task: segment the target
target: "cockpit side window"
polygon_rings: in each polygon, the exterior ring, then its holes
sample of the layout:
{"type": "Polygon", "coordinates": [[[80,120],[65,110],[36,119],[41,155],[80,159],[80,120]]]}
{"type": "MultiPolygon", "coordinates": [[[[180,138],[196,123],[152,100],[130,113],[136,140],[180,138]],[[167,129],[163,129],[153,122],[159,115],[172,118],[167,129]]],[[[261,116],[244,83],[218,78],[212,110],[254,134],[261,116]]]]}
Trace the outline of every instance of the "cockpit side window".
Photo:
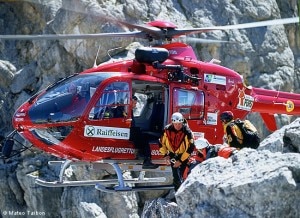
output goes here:
{"type": "Polygon", "coordinates": [[[173,106],[173,111],[182,113],[185,118],[189,120],[190,119],[203,119],[204,113],[204,94],[202,91],[186,90],[178,88],[175,88],[173,92],[174,99],[173,106]]]}
{"type": "Polygon", "coordinates": [[[91,110],[89,114],[89,119],[105,119],[118,118],[122,118],[126,117],[128,113],[130,94],[129,88],[129,84],[126,82],[114,82],[106,86],[99,99],[95,105],[91,110]]]}

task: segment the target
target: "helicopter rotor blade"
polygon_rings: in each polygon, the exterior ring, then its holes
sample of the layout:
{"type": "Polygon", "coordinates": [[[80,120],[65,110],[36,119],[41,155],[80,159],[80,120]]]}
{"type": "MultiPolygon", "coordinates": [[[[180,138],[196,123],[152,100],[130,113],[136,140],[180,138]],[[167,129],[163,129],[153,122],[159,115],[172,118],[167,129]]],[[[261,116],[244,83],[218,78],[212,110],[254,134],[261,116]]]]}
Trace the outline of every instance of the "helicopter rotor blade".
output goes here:
{"type": "Polygon", "coordinates": [[[161,34],[161,29],[157,28],[158,27],[148,26],[140,25],[136,24],[132,24],[121,20],[117,20],[106,16],[106,17],[99,15],[97,16],[100,17],[100,18],[108,21],[114,23],[125,26],[125,27],[134,29],[139,30],[142,32],[143,32],[147,33],[153,36],[159,37],[161,34]]]}
{"type": "MultiPolygon", "coordinates": [[[[120,24],[130,28],[137,29],[141,31],[114,33],[83,34],[56,34],[34,35],[0,35],[0,40],[51,40],[74,39],[95,39],[105,37],[133,37],[149,39],[153,38],[158,40],[163,39],[170,39],[185,35],[197,33],[201,33],[218,30],[225,30],[242,29],[260,27],[274,25],[278,25],[295,23],[299,23],[299,17],[295,17],[293,18],[289,18],[272,20],[256,22],[223,26],[217,26],[197,28],[188,28],[184,29],[172,28],[160,28],[152,26],[144,26],[140,25],[130,24],[126,22],[117,20],[110,18],[105,18],[106,20],[120,24]]],[[[211,43],[226,42],[224,41],[220,41],[218,40],[215,42],[211,40],[205,40],[199,39],[198,42],[211,43]]]]}
{"type": "Polygon", "coordinates": [[[96,39],[104,37],[136,37],[143,38],[147,36],[144,33],[139,31],[134,32],[111,33],[107,33],[89,34],[55,34],[35,35],[0,35],[0,40],[56,40],[83,39],[96,39]]]}
{"type": "Polygon", "coordinates": [[[201,33],[218,30],[225,30],[242,29],[260,27],[276,25],[290,24],[295,23],[299,23],[299,17],[296,17],[292,18],[288,18],[272,20],[255,22],[250,23],[238,24],[223,26],[216,26],[199,28],[181,29],[172,29],[167,32],[168,37],[174,37],[187,34],[200,33],[201,33]]]}
{"type": "Polygon", "coordinates": [[[184,40],[186,40],[188,42],[201,43],[205,44],[209,44],[214,43],[212,44],[221,43],[234,43],[231,41],[223,40],[209,39],[205,39],[193,37],[189,37],[185,36],[187,37],[179,37],[182,38],[184,40]]]}

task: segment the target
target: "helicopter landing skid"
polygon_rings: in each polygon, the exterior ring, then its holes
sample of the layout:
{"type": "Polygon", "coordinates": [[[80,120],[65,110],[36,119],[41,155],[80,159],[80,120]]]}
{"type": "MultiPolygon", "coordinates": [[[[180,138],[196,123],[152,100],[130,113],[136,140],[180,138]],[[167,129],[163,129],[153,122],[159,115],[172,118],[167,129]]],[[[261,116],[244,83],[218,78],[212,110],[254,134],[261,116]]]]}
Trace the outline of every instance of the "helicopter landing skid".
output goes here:
{"type": "Polygon", "coordinates": [[[39,178],[35,178],[35,183],[41,186],[48,187],[59,187],[82,186],[89,186],[94,185],[96,189],[105,192],[121,192],[136,191],[159,190],[166,190],[173,189],[173,185],[159,185],[137,186],[131,186],[137,184],[164,183],[168,182],[167,181],[166,177],[145,178],[145,171],[158,172],[164,173],[171,172],[170,167],[162,165],[155,169],[142,169],[142,165],[140,165],[138,160],[129,161],[119,160],[103,160],[91,163],[88,163],[94,168],[98,168],[102,169],[107,167],[103,166],[104,164],[108,164],[112,166],[117,175],[117,179],[93,180],[71,181],[65,180],[65,172],[69,166],[76,165],[86,165],[86,162],[74,162],[70,160],[64,161],[50,161],[49,164],[52,165],[60,164],[61,166],[59,177],[58,181],[53,181],[51,182],[43,180],[39,178]],[[123,178],[123,170],[132,171],[139,171],[139,176],[136,178],[127,179],[123,178]],[[115,185],[109,188],[108,185],[115,185]]]}

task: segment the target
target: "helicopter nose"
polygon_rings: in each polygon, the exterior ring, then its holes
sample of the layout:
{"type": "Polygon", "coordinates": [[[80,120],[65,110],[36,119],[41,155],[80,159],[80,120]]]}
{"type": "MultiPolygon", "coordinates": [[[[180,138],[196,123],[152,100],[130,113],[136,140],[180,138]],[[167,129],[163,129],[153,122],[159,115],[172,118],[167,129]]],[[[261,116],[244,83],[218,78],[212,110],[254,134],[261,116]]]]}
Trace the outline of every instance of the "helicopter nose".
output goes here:
{"type": "Polygon", "coordinates": [[[14,127],[18,132],[19,130],[19,132],[24,130],[24,126],[23,128],[24,122],[25,124],[27,119],[26,112],[22,110],[20,111],[18,111],[14,114],[12,122],[14,127]]]}

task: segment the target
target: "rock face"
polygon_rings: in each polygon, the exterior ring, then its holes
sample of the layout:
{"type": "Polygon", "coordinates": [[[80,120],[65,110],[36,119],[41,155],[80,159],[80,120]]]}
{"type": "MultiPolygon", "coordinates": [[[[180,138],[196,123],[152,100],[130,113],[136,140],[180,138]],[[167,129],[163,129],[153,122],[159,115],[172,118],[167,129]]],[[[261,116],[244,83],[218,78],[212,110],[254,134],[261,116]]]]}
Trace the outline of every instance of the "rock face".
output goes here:
{"type": "Polygon", "coordinates": [[[176,193],[176,198],[178,207],[173,207],[173,203],[168,200],[158,199],[146,202],[143,213],[147,218],[150,213],[152,217],[224,217],[287,217],[294,218],[300,216],[299,204],[300,168],[300,153],[291,153],[300,146],[300,141],[294,141],[295,137],[299,137],[300,133],[300,118],[284,128],[272,134],[261,143],[260,147],[256,150],[244,148],[229,159],[218,157],[207,160],[193,169],[187,179],[176,193]],[[289,144],[282,142],[285,137],[289,144]],[[293,134],[289,135],[292,129],[293,134]],[[160,208],[165,208],[165,210],[160,210],[160,208]]]}
{"type": "Polygon", "coordinates": [[[282,128],[266,138],[265,139],[265,140],[261,142],[260,147],[257,149],[262,150],[269,150],[273,152],[285,152],[283,153],[290,152],[294,152],[299,153],[300,151],[300,137],[299,139],[300,133],[299,129],[300,123],[299,117],[298,119],[297,119],[289,125],[287,125],[282,128]]]}
{"type": "MultiPolygon", "coordinates": [[[[266,3],[258,0],[233,2],[217,0],[205,4],[195,0],[191,0],[188,4],[170,1],[160,2],[156,1],[132,3],[128,0],[124,3],[110,2],[101,2],[93,0],[83,1],[77,0],[73,1],[65,0],[63,1],[45,1],[39,4],[24,1],[1,3],[0,16],[0,29],[3,34],[76,34],[126,31],[127,29],[101,19],[105,15],[129,22],[138,24],[156,19],[173,21],[178,27],[199,27],[217,25],[224,25],[258,21],[264,19],[271,19],[296,16],[298,10],[296,1],[277,1],[271,0],[266,3]]],[[[93,66],[96,57],[98,63],[108,60],[107,51],[113,48],[119,48],[109,53],[127,53],[125,48],[131,43],[133,39],[108,39],[104,38],[100,40],[54,40],[45,41],[41,40],[31,41],[0,41],[0,67],[1,75],[4,74],[0,83],[0,97],[5,103],[0,111],[1,123],[0,136],[5,136],[11,128],[11,117],[16,108],[36,92],[61,78],[93,66]],[[96,55],[99,47],[100,48],[98,56],[96,55]]],[[[254,86],[286,91],[299,91],[300,35],[296,25],[266,27],[243,30],[217,31],[201,34],[202,38],[227,40],[232,43],[216,44],[201,44],[191,43],[200,59],[208,62],[213,58],[221,60],[223,65],[239,72],[243,75],[247,83],[254,86]]],[[[260,116],[255,114],[249,118],[255,121],[261,133],[264,137],[271,133],[263,127],[260,116]]],[[[278,120],[278,126],[280,127],[291,122],[294,118],[282,116],[278,120]]]]}
{"type": "Polygon", "coordinates": [[[243,149],[230,159],[217,158],[205,162],[193,170],[188,179],[176,194],[178,205],[180,209],[180,214],[202,217],[285,217],[299,217],[300,214],[298,201],[300,192],[299,188],[300,184],[300,154],[292,154],[272,153],[266,150],[257,152],[259,151],[243,149]]]}
{"type": "MultiPolygon", "coordinates": [[[[28,153],[5,164],[0,164],[0,212],[3,217],[17,216],[30,217],[36,213],[41,217],[182,217],[299,217],[299,177],[300,123],[299,119],[271,135],[263,126],[261,119],[256,113],[249,117],[256,125],[264,137],[268,136],[257,151],[246,149],[241,151],[231,159],[226,160],[219,158],[212,159],[198,166],[176,194],[177,204],[162,196],[167,193],[158,192],[122,193],[109,194],[96,191],[94,187],[46,188],[34,185],[34,179],[28,175],[37,173],[54,180],[58,175],[58,168],[47,166],[47,162],[55,158],[33,149],[33,153],[28,153]]],[[[8,1],[0,3],[0,34],[76,34],[127,31],[126,28],[101,20],[99,16],[105,15],[137,24],[157,19],[173,21],[179,27],[198,27],[216,25],[224,25],[295,16],[299,12],[297,2],[292,0],[272,0],[264,1],[256,0],[226,1],[222,0],[204,1],[195,0],[183,1],[135,1],[131,0],[121,1],[71,0],[51,1],[8,1]]],[[[122,54],[122,57],[129,56],[132,39],[102,39],[96,40],[25,41],[0,41],[0,137],[6,136],[11,129],[11,117],[16,108],[36,92],[63,77],[93,66],[98,48],[100,47],[97,63],[108,60],[107,51],[112,48],[123,47],[110,54],[122,54]]],[[[286,91],[300,92],[300,30],[296,25],[252,29],[200,34],[204,38],[228,40],[235,43],[225,44],[192,44],[199,58],[206,61],[216,58],[222,60],[222,64],[241,73],[250,85],[286,91]]],[[[106,172],[95,172],[85,168],[76,170],[76,177],[100,179],[111,175],[106,172]]],[[[279,116],[278,127],[294,121],[295,117],[279,116]]]]}

